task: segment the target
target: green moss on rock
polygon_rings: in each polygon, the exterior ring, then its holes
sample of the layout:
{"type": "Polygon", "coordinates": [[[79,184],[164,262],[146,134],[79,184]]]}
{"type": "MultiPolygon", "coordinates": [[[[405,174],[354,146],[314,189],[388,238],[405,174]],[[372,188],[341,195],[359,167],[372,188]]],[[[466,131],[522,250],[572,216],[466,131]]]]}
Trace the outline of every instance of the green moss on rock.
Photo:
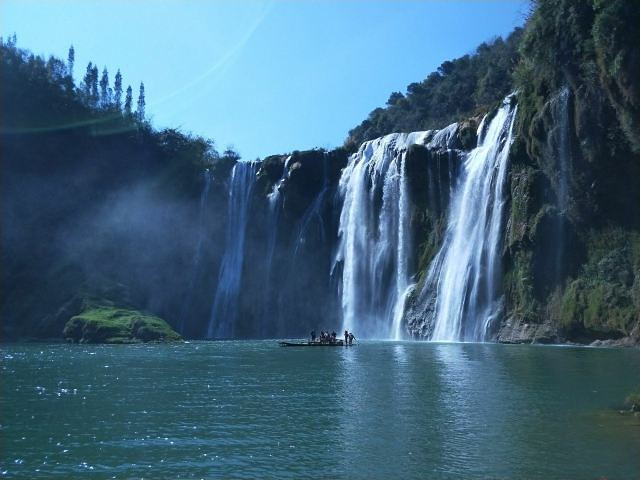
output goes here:
{"type": "Polygon", "coordinates": [[[640,323],[640,297],[637,293],[640,289],[640,235],[619,229],[611,229],[602,231],[592,231],[588,238],[587,246],[588,250],[587,261],[576,278],[569,282],[562,295],[551,307],[552,317],[570,334],[585,333],[593,337],[611,337],[632,335],[640,323]]]}
{"type": "Polygon", "coordinates": [[[113,306],[100,306],[85,311],[78,315],[71,318],[66,324],[63,331],[63,337],[68,341],[76,343],[111,343],[170,342],[182,340],[181,336],[177,333],[161,318],[134,310],[121,309],[113,306]]]}

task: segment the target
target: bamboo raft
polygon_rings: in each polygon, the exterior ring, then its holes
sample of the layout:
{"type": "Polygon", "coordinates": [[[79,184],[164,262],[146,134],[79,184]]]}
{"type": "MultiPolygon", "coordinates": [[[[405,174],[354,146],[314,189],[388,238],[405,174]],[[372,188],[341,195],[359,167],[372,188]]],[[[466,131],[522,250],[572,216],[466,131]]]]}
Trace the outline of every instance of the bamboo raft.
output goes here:
{"type": "Polygon", "coordinates": [[[283,347],[312,347],[325,346],[332,347],[341,346],[345,346],[344,340],[337,340],[334,342],[313,342],[309,341],[305,342],[292,342],[282,341],[278,344],[283,347]]]}

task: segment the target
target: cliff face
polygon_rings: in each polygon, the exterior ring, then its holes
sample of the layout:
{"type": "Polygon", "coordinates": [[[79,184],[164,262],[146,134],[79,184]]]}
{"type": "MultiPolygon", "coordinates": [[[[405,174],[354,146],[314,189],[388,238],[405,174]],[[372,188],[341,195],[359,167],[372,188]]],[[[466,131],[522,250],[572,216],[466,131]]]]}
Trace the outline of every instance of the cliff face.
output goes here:
{"type": "MultiPolygon", "coordinates": [[[[577,92],[564,86],[550,93],[532,113],[527,108],[527,92],[521,92],[512,100],[525,110],[517,114],[505,183],[499,248],[500,294],[499,309],[485,339],[511,343],[532,342],[591,342],[595,340],[636,341],[638,330],[639,295],[638,197],[638,157],[624,137],[593,137],[594,113],[585,107],[577,92]],[[612,171],[602,164],[615,164],[619,171],[612,171]],[[599,153],[593,151],[594,143],[604,150],[599,153]]],[[[344,151],[325,152],[320,150],[268,157],[257,167],[256,182],[250,202],[235,335],[240,337],[305,335],[310,329],[334,326],[342,318],[341,295],[342,261],[334,262],[339,241],[338,228],[343,199],[338,192],[341,173],[348,159],[344,151]]],[[[425,301],[427,275],[443,242],[451,210],[452,193],[459,185],[462,166],[478,143],[476,133],[483,117],[475,117],[443,129],[438,141],[436,132],[427,132],[422,143],[409,146],[403,159],[409,194],[410,229],[412,250],[408,256],[412,282],[416,284],[406,299],[402,328],[411,338],[430,339],[434,332],[434,302],[425,301]]],[[[621,128],[605,97],[601,111],[608,112],[609,132],[621,128]]],[[[203,317],[193,318],[195,336],[203,336],[203,317]]],[[[487,125],[496,113],[495,109],[484,120],[487,125]]],[[[217,186],[228,189],[229,177],[217,186]]]]}
{"type": "MultiPolygon", "coordinates": [[[[223,243],[224,255],[236,260],[221,268],[210,263],[201,265],[203,269],[216,271],[217,278],[201,299],[200,305],[209,305],[209,312],[194,311],[186,321],[194,337],[215,336],[215,327],[231,314],[210,307],[215,298],[227,304],[234,318],[226,335],[242,338],[297,336],[305,335],[318,325],[334,326],[339,313],[335,285],[331,282],[330,273],[334,253],[337,223],[335,194],[340,173],[346,162],[346,153],[339,149],[332,151],[315,150],[268,157],[255,166],[249,195],[242,214],[247,216],[241,237],[244,245],[234,244],[236,237],[223,243]],[[219,292],[222,283],[238,281],[233,291],[219,292]]],[[[225,193],[225,203],[212,199],[205,204],[206,210],[220,210],[226,212],[224,230],[230,229],[228,204],[232,202],[234,176],[232,167],[221,170],[215,188],[225,193]]],[[[208,239],[203,245],[204,252],[212,245],[208,239]]]]}
{"type": "Polygon", "coordinates": [[[306,336],[314,328],[324,325],[329,328],[335,323],[331,320],[338,316],[336,295],[329,276],[336,237],[335,192],[340,172],[346,162],[346,154],[340,150],[332,151],[312,150],[284,156],[268,157],[258,169],[255,193],[249,215],[241,289],[238,309],[240,321],[238,334],[242,337],[259,337],[306,336]]]}
{"type": "Polygon", "coordinates": [[[638,337],[640,320],[640,262],[638,236],[640,225],[640,184],[636,181],[640,172],[640,159],[637,148],[638,129],[632,126],[638,121],[638,52],[629,46],[638,42],[635,26],[640,18],[639,8],[626,2],[595,2],[591,5],[579,2],[540,2],[525,31],[522,49],[524,58],[519,70],[521,115],[518,120],[518,136],[512,149],[510,184],[510,213],[505,234],[505,287],[507,314],[497,338],[501,341],[572,341],[587,342],[600,338],[638,337]]]}

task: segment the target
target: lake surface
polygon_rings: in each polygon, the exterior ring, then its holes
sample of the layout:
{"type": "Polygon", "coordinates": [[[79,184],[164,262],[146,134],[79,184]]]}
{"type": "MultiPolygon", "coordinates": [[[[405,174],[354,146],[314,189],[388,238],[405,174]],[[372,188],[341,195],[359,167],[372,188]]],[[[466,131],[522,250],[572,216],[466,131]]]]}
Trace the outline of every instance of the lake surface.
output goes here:
{"type": "Polygon", "coordinates": [[[275,341],[230,341],[164,345],[94,346],[55,344],[7,344],[0,346],[0,473],[7,478],[329,478],[530,479],[640,479],[640,420],[613,412],[640,381],[640,350],[498,345],[365,342],[351,348],[280,348],[275,341]]]}

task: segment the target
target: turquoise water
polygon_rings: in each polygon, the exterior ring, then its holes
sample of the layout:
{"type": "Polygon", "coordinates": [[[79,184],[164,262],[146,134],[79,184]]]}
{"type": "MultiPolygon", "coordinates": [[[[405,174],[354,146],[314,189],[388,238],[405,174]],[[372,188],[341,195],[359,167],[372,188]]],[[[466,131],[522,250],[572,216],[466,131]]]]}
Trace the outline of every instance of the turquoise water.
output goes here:
{"type": "Polygon", "coordinates": [[[0,472],[8,478],[320,478],[539,479],[640,478],[640,421],[611,412],[640,381],[640,354],[638,350],[462,344],[367,342],[351,348],[282,348],[274,341],[229,341],[173,345],[87,346],[56,344],[1,345],[0,472]]]}

